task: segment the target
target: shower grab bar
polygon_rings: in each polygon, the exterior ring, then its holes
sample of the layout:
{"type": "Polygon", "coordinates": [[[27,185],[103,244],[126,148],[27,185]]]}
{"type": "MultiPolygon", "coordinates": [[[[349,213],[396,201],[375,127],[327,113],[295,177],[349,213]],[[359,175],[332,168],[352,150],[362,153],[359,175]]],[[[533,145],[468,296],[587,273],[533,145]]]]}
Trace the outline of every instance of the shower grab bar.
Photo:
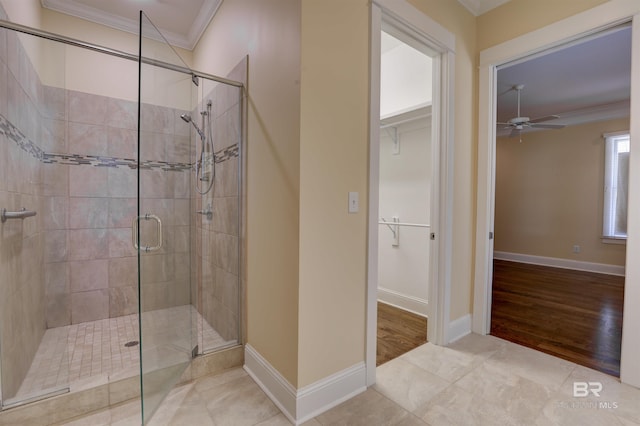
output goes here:
{"type": "Polygon", "coordinates": [[[161,220],[158,216],[148,213],[143,216],[138,216],[133,219],[132,230],[132,241],[133,245],[136,250],[140,249],[146,253],[159,250],[162,246],[163,239],[162,228],[162,224],[161,220]],[[157,244],[154,246],[148,246],[140,247],[138,239],[139,233],[138,229],[140,220],[154,220],[158,226],[156,227],[157,233],[157,244]]]}
{"type": "Polygon", "coordinates": [[[0,215],[0,219],[3,224],[7,219],[23,219],[29,217],[36,216],[36,211],[26,210],[26,208],[22,208],[21,210],[17,211],[9,211],[3,208],[0,215]]]}

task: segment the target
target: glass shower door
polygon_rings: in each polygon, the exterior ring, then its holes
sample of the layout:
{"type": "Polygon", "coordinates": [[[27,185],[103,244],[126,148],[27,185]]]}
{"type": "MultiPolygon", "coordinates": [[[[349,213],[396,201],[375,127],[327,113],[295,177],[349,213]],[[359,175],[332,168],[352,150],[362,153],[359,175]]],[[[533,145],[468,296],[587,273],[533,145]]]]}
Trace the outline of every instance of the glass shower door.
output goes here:
{"type": "Polygon", "coordinates": [[[132,237],[138,253],[141,391],[143,423],[147,423],[163,399],[177,382],[197,351],[196,320],[191,304],[190,174],[191,176],[189,135],[191,127],[180,118],[182,114],[190,114],[194,92],[191,74],[183,72],[187,67],[142,11],[140,17],[140,44],[138,164],[138,216],[133,220],[132,237]]]}

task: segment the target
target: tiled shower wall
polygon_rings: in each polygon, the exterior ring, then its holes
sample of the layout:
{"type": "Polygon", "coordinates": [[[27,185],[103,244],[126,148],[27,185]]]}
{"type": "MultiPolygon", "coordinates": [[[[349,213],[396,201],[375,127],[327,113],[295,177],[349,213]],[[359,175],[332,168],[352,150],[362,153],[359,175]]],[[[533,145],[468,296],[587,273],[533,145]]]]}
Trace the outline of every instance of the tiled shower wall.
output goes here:
{"type": "MultiPolygon", "coordinates": [[[[239,321],[240,261],[239,249],[242,242],[240,223],[240,181],[239,177],[240,159],[242,107],[241,100],[241,88],[219,84],[203,100],[212,99],[213,103],[212,114],[213,137],[216,154],[216,174],[214,190],[202,197],[195,198],[197,211],[210,204],[213,212],[212,219],[208,220],[205,216],[196,218],[195,222],[198,228],[196,234],[201,241],[197,241],[197,249],[199,265],[197,281],[201,296],[198,300],[198,310],[207,322],[226,340],[235,340],[239,338],[239,321]]],[[[236,81],[246,81],[246,61],[242,60],[227,77],[236,81]]]]}
{"type": "MultiPolygon", "coordinates": [[[[136,213],[137,103],[42,85],[20,39],[14,31],[0,29],[0,209],[17,210],[23,207],[37,212],[37,216],[21,220],[9,220],[0,226],[0,338],[3,398],[11,398],[17,390],[31,363],[46,328],[124,315],[137,312],[137,258],[131,242],[131,225],[136,213]]],[[[179,117],[184,111],[144,104],[142,116],[142,154],[145,163],[141,169],[142,210],[163,217],[165,245],[160,251],[143,255],[141,269],[145,302],[143,308],[149,310],[190,303],[189,285],[190,177],[189,128],[179,117]]],[[[142,244],[154,237],[142,226],[142,244]]]]}
{"type": "MultiPolygon", "coordinates": [[[[32,358],[45,331],[45,302],[43,261],[44,223],[41,213],[43,202],[43,177],[41,163],[29,150],[29,146],[21,145],[26,140],[39,140],[41,136],[39,122],[42,93],[38,78],[15,33],[0,28],[0,208],[14,211],[24,207],[38,212],[37,216],[21,220],[11,219],[0,225],[0,330],[2,366],[2,386],[4,398],[11,397],[17,390],[30,365],[32,358]],[[16,132],[16,127],[20,128],[22,133],[16,132]],[[9,126],[10,121],[15,127],[9,126]]],[[[6,17],[0,7],[0,16],[6,17]]]]}
{"type": "MultiPolygon", "coordinates": [[[[17,210],[23,207],[37,211],[37,216],[21,220],[10,220],[0,226],[0,336],[3,372],[2,385],[5,399],[12,396],[19,387],[46,328],[130,314],[137,311],[137,258],[131,242],[131,224],[137,212],[136,149],[137,103],[42,85],[16,32],[0,29],[0,209],[17,210]]],[[[241,125],[240,89],[218,84],[209,97],[213,100],[213,124],[217,167],[215,190],[203,197],[192,190],[194,183],[190,165],[196,156],[190,147],[191,126],[180,119],[181,110],[143,104],[141,128],[141,158],[145,161],[141,171],[141,212],[161,216],[164,227],[164,246],[160,251],[143,255],[141,265],[143,311],[197,302],[200,313],[227,340],[238,339],[239,305],[239,246],[241,239],[239,224],[239,148],[241,125]],[[212,220],[194,213],[209,203],[214,207],[212,220]],[[197,295],[190,294],[189,273],[198,280],[197,295]],[[196,266],[190,254],[191,250],[198,253],[196,266]]],[[[246,66],[244,62],[228,77],[241,81],[246,80],[246,66]]],[[[142,222],[142,243],[147,244],[155,239],[153,231],[142,222]]],[[[0,18],[6,18],[0,6],[0,18]]]]}
{"type": "MultiPolygon", "coordinates": [[[[137,258],[131,239],[132,220],[137,215],[137,171],[135,165],[137,141],[137,103],[61,89],[45,87],[45,110],[49,114],[44,120],[44,127],[55,154],[45,156],[44,174],[45,179],[43,215],[46,232],[44,253],[47,302],[47,327],[53,327],[137,313],[137,258]]],[[[189,146],[188,129],[176,124],[181,112],[170,108],[145,106],[143,114],[141,157],[148,163],[141,171],[141,213],[151,213],[162,217],[166,242],[160,251],[144,255],[140,264],[143,284],[154,291],[145,291],[145,310],[156,309],[188,303],[189,253],[189,146]]],[[[154,236],[143,227],[142,245],[150,245],[154,236]]]]}

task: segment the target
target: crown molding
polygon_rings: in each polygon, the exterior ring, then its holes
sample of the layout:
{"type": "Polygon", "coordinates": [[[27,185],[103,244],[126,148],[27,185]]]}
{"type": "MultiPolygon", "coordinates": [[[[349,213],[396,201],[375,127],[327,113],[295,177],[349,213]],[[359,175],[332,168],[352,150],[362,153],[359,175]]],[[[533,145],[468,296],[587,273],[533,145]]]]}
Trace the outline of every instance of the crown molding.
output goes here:
{"type": "Polygon", "coordinates": [[[485,13],[490,10],[510,1],[511,0],[458,0],[465,8],[475,16],[479,16],[485,13]]]}
{"type": "MultiPolygon", "coordinates": [[[[135,34],[139,34],[139,23],[137,19],[131,19],[76,2],[75,0],[41,0],[42,6],[45,8],[116,29],[135,34]]],[[[193,24],[190,28],[187,34],[181,34],[160,28],[162,35],[171,45],[189,50],[193,50],[202,35],[221,4],[223,0],[216,0],[212,1],[205,1],[193,24]]]]}

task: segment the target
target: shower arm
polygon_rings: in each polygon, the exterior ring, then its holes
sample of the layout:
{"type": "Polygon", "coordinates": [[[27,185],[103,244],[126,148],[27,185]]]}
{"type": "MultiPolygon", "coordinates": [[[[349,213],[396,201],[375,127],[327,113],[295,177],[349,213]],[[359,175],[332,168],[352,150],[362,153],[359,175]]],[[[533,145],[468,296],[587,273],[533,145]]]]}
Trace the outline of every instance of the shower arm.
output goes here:
{"type": "Polygon", "coordinates": [[[204,143],[206,137],[203,131],[192,121],[190,121],[192,125],[193,125],[201,139],[204,143]]]}

